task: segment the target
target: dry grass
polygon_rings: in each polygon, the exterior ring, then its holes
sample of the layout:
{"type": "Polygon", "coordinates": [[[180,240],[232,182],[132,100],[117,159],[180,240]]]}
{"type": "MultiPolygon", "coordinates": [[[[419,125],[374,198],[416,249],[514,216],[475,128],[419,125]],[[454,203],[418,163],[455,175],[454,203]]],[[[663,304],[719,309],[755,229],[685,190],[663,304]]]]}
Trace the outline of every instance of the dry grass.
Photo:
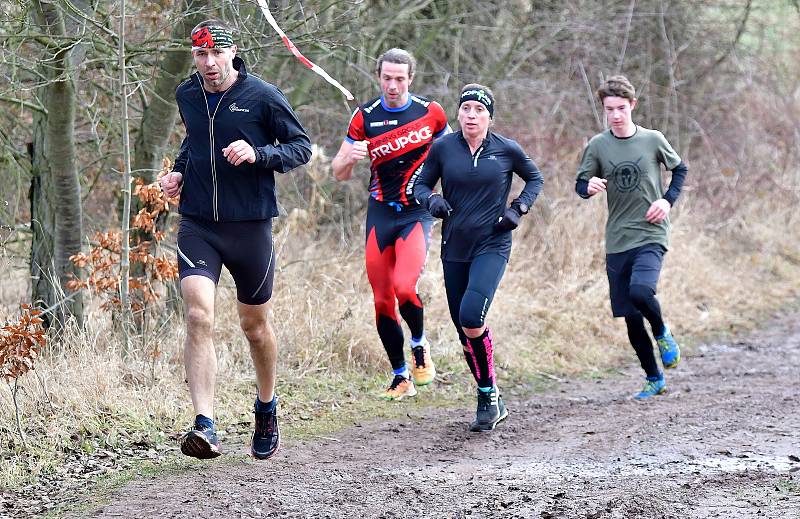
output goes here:
{"type": "MultiPolygon", "coordinates": [[[[0,487],[14,486],[41,472],[52,471],[67,448],[81,448],[87,438],[100,438],[109,445],[127,441],[125,430],[157,443],[189,424],[191,413],[182,364],[182,326],[177,317],[155,326],[149,340],[125,358],[109,317],[97,309],[91,310],[84,333],[70,332],[59,344],[52,344],[35,372],[20,380],[20,402],[31,449],[23,454],[15,432],[10,386],[0,387],[0,487]]],[[[636,363],[621,322],[611,319],[607,296],[603,246],[604,200],[583,201],[571,194],[571,182],[555,178],[547,185],[548,193],[516,233],[512,258],[488,318],[496,337],[501,384],[525,384],[543,373],[574,375],[598,373],[618,365],[636,363]]],[[[290,431],[314,434],[315,423],[331,429],[342,425],[333,413],[346,405],[360,413],[386,414],[372,396],[385,381],[388,364],[375,331],[370,291],[364,272],[360,232],[353,240],[315,239],[292,219],[284,219],[275,230],[279,257],[272,319],[279,339],[282,406],[292,418],[290,431]]],[[[800,254],[794,246],[799,237],[790,206],[765,208],[763,203],[742,204],[734,217],[712,223],[689,194],[675,214],[672,251],[667,255],[659,295],[668,320],[679,337],[690,340],[752,327],[767,312],[796,299],[800,277],[800,254]]],[[[215,337],[219,361],[217,416],[223,425],[249,422],[254,378],[247,347],[238,326],[231,280],[225,277],[218,298],[215,337]]],[[[420,289],[426,302],[427,332],[434,345],[434,354],[452,384],[438,384],[417,405],[458,403],[469,383],[456,335],[447,312],[439,258],[437,227],[420,289]]],[[[19,275],[17,283],[3,283],[5,314],[26,290],[22,271],[8,268],[19,275]]]]}

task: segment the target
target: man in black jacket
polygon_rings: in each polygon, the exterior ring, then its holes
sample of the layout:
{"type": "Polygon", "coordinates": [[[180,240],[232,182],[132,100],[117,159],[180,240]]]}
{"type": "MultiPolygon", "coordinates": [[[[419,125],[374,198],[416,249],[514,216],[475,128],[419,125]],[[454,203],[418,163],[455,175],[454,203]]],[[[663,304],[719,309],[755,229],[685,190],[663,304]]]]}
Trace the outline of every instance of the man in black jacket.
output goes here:
{"type": "Polygon", "coordinates": [[[274,171],[284,173],[307,162],[311,155],[310,141],[287,100],[278,88],[248,73],[234,43],[231,31],[222,22],[211,20],[199,23],[192,31],[192,53],[197,72],[178,86],[175,97],[187,132],[173,171],[161,178],[162,189],[170,196],[181,194],[179,209],[181,216],[178,238],[178,258],[186,326],[184,357],[187,379],[196,416],[193,428],[180,439],[183,454],[202,459],[213,458],[220,454],[213,413],[216,359],[212,338],[215,291],[223,264],[229,270],[236,284],[240,325],[248,340],[256,374],[255,429],[252,442],[252,455],[260,459],[269,458],[278,450],[279,442],[275,388],[277,349],[275,334],[268,320],[268,302],[271,298],[275,260],[272,239],[271,218],[278,216],[275,188],[274,171]]]}

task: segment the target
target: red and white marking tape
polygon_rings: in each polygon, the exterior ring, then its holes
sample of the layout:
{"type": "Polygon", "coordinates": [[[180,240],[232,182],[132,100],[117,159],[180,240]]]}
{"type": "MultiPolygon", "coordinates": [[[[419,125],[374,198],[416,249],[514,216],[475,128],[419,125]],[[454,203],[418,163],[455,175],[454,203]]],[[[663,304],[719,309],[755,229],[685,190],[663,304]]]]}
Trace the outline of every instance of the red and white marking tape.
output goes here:
{"type": "Polygon", "coordinates": [[[320,67],[304,56],[278,25],[271,13],[268,7],[266,0],[258,0],[258,3],[264,15],[268,22],[281,38],[286,47],[290,50],[292,54],[296,57],[307,67],[325,79],[329,83],[341,91],[345,96],[347,100],[354,100],[354,96],[343,86],[320,67]]]}

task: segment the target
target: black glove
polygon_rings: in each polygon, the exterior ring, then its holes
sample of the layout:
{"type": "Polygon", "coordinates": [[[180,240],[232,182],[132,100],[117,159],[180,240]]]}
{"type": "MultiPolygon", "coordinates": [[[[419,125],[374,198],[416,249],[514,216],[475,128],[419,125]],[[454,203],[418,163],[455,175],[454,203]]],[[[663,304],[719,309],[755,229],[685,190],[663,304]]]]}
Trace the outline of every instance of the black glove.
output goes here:
{"type": "Polygon", "coordinates": [[[452,211],[452,208],[448,202],[439,194],[437,193],[430,196],[427,201],[427,208],[431,215],[437,218],[443,219],[449,216],[452,211]]]}
{"type": "Polygon", "coordinates": [[[522,214],[524,214],[520,209],[519,204],[514,203],[512,206],[506,209],[503,215],[498,222],[494,224],[494,232],[502,232],[511,231],[517,228],[522,214]]]}

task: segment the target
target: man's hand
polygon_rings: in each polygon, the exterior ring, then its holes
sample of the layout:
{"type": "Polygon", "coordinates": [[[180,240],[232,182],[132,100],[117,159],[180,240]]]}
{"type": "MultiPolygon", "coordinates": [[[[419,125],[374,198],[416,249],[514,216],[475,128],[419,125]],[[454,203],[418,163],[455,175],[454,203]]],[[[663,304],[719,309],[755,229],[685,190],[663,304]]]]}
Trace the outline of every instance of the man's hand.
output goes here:
{"type": "Polygon", "coordinates": [[[652,224],[660,224],[669,214],[671,207],[668,201],[662,198],[657,200],[652,203],[645,216],[647,221],[652,224]]]}
{"type": "Polygon", "coordinates": [[[170,198],[177,196],[180,192],[182,185],[182,174],[179,172],[173,171],[161,177],[160,182],[162,191],[170,198]]]}
{"type": "Polygon", "coordinates": [[[607,185],[607,180],[596,177],[591,177],[588,182],[587,191],[588,195],[592,196],[600,192],[606,191],[607,185]]]}
{"type": "Polygon", "coordinates": [[[362,141],[356,141],[353,143],[348,157],[348,161],[352,164],[354,164],[360,160],[364,159],[367,155],[368,151],[368,147],[369,141],[364,140],[362,141]]]}
{"type": "Polygon", "coordinates": [[[244,162],[254,163],[256,159],[255,149],[243,140],[237,140],[230,144],[222,150],[224,156],[229,162],[235,166],[237,166],[244,162]]]}
{"type": "Polygon", "coordinates": [[[355,165],[358,161],[367,157],[369,141],[365,140],[350,143],[349,140],[344,140],[340,148],[332,162],[332,170],[334,177],[338,180],[342,181],[350,179],[355,165]]]}
{"type": "Polygon", "coordinates": [[[443,219],[449,216],[452,211],[452,208],[449,203],[445,200],[441,194],[435,193],[428,198],[427,207],[431,215],[437,218],[443,219]]]}

